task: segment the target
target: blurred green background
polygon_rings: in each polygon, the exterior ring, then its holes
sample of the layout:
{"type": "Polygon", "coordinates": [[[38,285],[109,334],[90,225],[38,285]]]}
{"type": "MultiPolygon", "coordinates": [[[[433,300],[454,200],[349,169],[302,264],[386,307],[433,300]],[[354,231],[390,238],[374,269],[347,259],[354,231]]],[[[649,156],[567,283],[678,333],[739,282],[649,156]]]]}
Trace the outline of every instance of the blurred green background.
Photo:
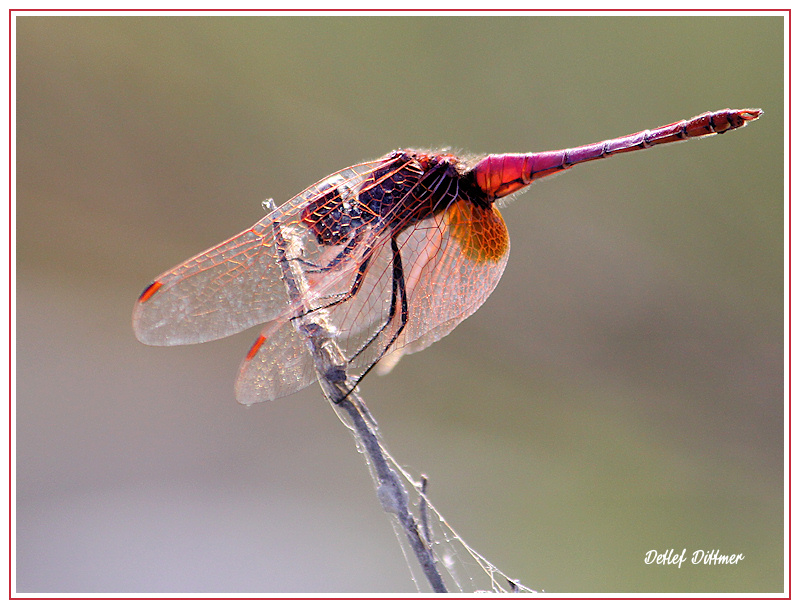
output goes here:
{"type": "Polygon", "coordinates": [[[16,584],[18,592],[141,593],[414,592],[406,565],[353,440],[314,387],[274,403],[243,408],[232,399],[236,369],[258,329],[206,345],[166,349],[140,346],[129,328],[133,302],[153,276],[259,220],[263,199],[285,200],[334,170],[403,147],[441,147],[477,153],[546,150],[594,142],[727,107],[763,107],[760,121],[734,133],[592,163],[533,186],[503,210],[512,239],[511,261],[495,293],[480,310],[443,341],[402,361],[392,375],[367,378],[361,390],[398,462],[430,476],[429,497],[463,538],[504,572],[532,588],[558,593],[770,593],[784,589],[783,22],[780,17],[559,17],[465,17],[22,17],[17,19],[17,410],[16,584]],[[737,566],[647,566],[645,552],[675,548],[746,555],[737,566]]]}

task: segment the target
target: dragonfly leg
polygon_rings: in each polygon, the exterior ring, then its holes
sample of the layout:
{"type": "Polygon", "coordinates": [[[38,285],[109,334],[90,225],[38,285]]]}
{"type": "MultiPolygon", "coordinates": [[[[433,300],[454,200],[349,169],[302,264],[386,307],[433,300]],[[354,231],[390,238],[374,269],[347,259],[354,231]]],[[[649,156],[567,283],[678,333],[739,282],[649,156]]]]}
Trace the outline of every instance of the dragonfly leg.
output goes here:
{"type": "Polygon", "coordinates": [[[399,326],[391,338],[382,349],[378,357],[361,373],[347,393],[342,397],[340,401],[346,398],[389,350],[396,341],[408,323],[409,311],[401,253],[394,237],[391,239],[393,272],[392,281],[392,292],[389,311],[386,321],[360,349],[350,358],[351,363],[357,357],[384,332],[394,318],[397,312],[397,296],[400,296],[400,322],[399,326]]]}
{"type": "Polygon", "coordinates": [[[388,351],[398,338],[408,323],[409,311],[406,287],[401,255],[395,238],[392,238],[391,243],[393,255],[392,259],[393,269],[393,276],[392,303],[387,321],[381,329],[376,335],[383,331],[389,324],[396,314],[396,296],[400,295],[400,324],[394,334],[381,351],[380,355],[369,367],[362,375],[362,378],[388,351]]]}
{"type": "Polygon", "coordinates": [[[321,266],[312,262],[306,260],[302,258],[298,258],[299,262],[307,268],[307,273],[320,273],[329,271],[334,269],[342,263],[353,251],[360,241],[360,234],[355,235],[337,255],[329,262],[325,266],[321,266]]]}
{"type": "Polygon", "coordinates": [[[309,313],[317,311],[340,304],[354,297],[360,289],[366,274],[372,255],[372,248],[368,248],[358,268],[355,279],[350,289],[346,292],[325,296],[325,298],[333,298],[334,300],[299,314],[291,319],[295,319],[303,316],[309,313]]]}

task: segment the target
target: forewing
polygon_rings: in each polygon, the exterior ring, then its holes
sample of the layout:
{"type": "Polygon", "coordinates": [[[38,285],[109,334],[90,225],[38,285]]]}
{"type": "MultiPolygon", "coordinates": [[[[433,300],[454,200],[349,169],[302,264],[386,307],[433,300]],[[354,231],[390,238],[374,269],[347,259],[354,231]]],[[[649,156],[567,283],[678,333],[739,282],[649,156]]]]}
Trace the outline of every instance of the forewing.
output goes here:
{"type": "Polygon", "coordinates": [[[203,342],[223,337],[267,320],[288,305],[286,294],[274,289],[280,277],[274,262],[274,251],[270,240],[259,223],[250,229],[198,255],[160,276],[143,292],[134,309],[133,325],[137,338],[144,343],[156,345],[171,345],[203,342]]]}
{"type": "MultiPolygon", "coordinates": [[[[386,161],[380,160],[353,166],[331,175],[310,187],[245,231],[164,273],[145,289],[135,305],[133,316],[134,331],[139,341],[154,345],[173,345],[205,342],[230,335],[255,325],[275,319],[298,308],[299,304],[290,302],[281,278],[274,241],[273,227],[277,221],[280,226],[293,227],[303,240],[303,259],[312,266],[323,267],[335,257],[340,247],[320,247],[310,227],[299,220],[302,210],[311,202],[334,191],[356,193],[364,178],[386,161]]],[[[340,278],[347,273],[347,260],[331,272],[310,274],[310,288],[324,292],[329,284],[341,283],[340,278]]]]}

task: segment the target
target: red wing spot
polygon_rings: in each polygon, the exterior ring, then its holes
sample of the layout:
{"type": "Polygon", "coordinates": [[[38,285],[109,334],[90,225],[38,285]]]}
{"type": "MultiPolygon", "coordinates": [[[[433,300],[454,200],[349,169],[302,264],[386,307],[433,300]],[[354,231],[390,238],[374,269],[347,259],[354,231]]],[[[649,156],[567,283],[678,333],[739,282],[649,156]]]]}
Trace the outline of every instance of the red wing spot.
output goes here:
{"type": "Polygon", "coordinates": [[[248,361],[252,359],[266,339],[262,334],[254,343],[248,352],[245,359],[248,361]]]}
{"type": "Polygon", "coordinates": [[[155,281],[145,288],[138,299],[141,303],[145,302],[151,298],[163,285],[161,282],[155,281]]]}

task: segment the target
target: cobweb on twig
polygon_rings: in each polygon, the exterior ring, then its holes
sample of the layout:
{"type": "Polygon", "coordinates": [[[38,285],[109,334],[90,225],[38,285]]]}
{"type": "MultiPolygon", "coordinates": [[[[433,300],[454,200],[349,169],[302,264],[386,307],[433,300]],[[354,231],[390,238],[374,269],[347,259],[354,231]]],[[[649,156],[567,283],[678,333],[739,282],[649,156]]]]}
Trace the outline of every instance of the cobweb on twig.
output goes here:
{"type": "MultiPolygon", "coordinates": [[[[504,573],[466,543],[446,521],[439,511],[430,503],[425,494],[427,479],[423,476],[420,483],[415,483],[408,473],[399,466],[390,455],[392,461],[402,474],[413,486],[418,493],[419,509],[424,514],[426,510],[434,517],[427,528],[429,532],[427,536],[440,563],[452,581],[454,591],[462,592],[523,593],[533,593],[537,591],[527,587],[504,573]]],[[[406,560],[413,574],[413,564],[406,555],[406,560]]]]}
{"type": "Polygon", "coordinates": [[[426,580],[433,591],[438,593],[455,592],[468,593],[535,592],[507,576],[469,546],[449,525],[428,500],[425,491],[427,482],[424,478],[418,483],[399,465],[383,446],[377,424],[347,374],[347,361],[335,340],[336,331],[330,322],[327,311],[315,303],[299,261],[302,254],[302,239],[293,228],[274,222],[273,229],[282,276],[291,303],[302,303],[303,312],[292,321],[312,356],[319,383],[326,397],[343,423],[352,431],[360,452],[364,454],[383,509],[393,515],[393,526],[418,590],[422,579],[426,580]],[[400,476],[405,478],[413,490],[414,503],[417,507],[417,515],[412,513],[408,491],[400,476]]]}
{"type": "MultiPolygon", "coordinates": [[[[423,474],[418,481],[397,462],[381,442],[381,450],[394,468],[406,481],[411,489],[412,502],[419,514],[419,524],[424,538],[429,545],[448,591],[458,593],[536,593],[536,591],[507,575],[469,545],[448,523],[439,511],[431,503],[426,494],[428,479],[423,474]]],[[[391,522],[417,590],[423,593],[425,577],[404,542],[404,533],[396,518],[392,518],[391,522]]],[[[369,457],[365,454],[369,470],[380,496],[380,484],[370,463],[369,457]]],[[[343,423],[353,431],[359,451],[364,453],[361,443],[351,424],[339,415],[343,423]]]]}

